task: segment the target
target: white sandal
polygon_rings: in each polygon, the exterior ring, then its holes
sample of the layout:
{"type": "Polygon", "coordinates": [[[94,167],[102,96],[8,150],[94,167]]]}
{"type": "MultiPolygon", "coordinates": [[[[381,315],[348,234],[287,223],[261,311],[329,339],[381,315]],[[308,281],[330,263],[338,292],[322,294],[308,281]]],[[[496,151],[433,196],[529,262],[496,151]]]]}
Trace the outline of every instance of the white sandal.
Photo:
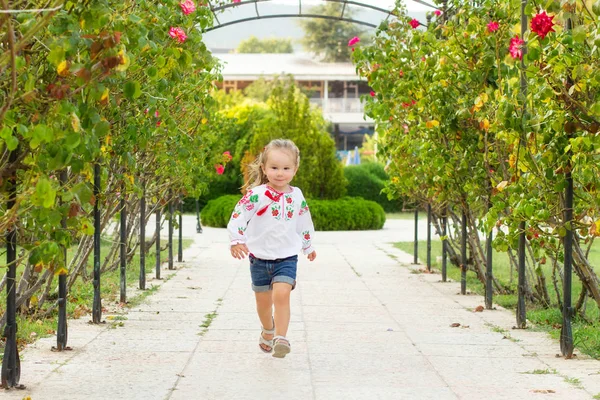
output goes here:
{"type": "Polygon", "coordinates": [[[273,350],[273,339],[269,340],[265,339],[263,335],[264,334],[268,334],[273,335],[275,334],[275,330],[274,319],[273,320],[273,328],[271,329],[265,329],[265,328],[261,326],[261,331],[259,343],[259,348],[265,353],[271,353],[273,350]],[[262,346],[260,345],[265,345],[269,347],[271,349],[267,350],[262,346]]]}
{"type": "Polygon", "coordinates": [[[289,340],[282,336],[276,336],[273,340],[274,345],[273,346],[273,357],[280,358],[284,358],[291,350],[291,346],[289,340]]]}

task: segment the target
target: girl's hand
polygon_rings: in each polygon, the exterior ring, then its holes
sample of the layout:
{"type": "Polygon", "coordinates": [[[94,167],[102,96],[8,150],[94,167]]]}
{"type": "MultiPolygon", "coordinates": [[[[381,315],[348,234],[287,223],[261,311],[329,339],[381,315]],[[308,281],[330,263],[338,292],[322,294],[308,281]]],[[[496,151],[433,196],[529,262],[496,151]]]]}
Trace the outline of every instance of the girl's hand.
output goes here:
{"type": "Polygon", "coordinates": [[[244,259],[249,252],[248,248],[247,248],[246,244],[241,243],[241,244],[232,245],[230,248],[231,254],[234,258],[240,259],[244,259]]]}
{"type": "Polygon", "coordinates": [[[307,255],[308,260],[313,261],[316,257],[317,256],[316,251],[313,251],[313,252],[307,255]]]}

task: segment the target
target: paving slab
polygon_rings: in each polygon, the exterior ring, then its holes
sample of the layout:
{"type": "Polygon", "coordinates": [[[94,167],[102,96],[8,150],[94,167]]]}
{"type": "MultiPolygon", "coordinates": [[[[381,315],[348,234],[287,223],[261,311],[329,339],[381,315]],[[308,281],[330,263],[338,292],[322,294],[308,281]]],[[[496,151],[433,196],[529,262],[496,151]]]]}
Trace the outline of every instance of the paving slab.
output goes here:
{"type": "MultiPolygon", "coordinates": [[[[184,217],[184,235],[195,242],[184,254],[185,263],[175,263],[175,270],[162,269],[163,280],[152,279],[153,269],[148,276],[148,287],[157,286],[154,293],[132,308],[108,307],[115,312],[103,314],[106,324],[89,325],[89,316],[69,322],[69,344],[74,350],[56,353],[49,349],[56,344],[56,337],[40,339],[22,352],[21,381],[27,389],[4,391],[5,399],[116,399],[282,399],[297,400],[398,399],[591,399],[600,393],[600,362],[583,356],[571,361],[557,356],[559,344],[540,331],[511,329],[515,323],[514,313],[496,305],[495,310],[473,311],[484,302],[482,296],[460,296],[458,282],[440,283],[440,275],[420,273],[421,266],[410,265],[412,256],[392,247],[391,241],[412,240],[412,221],[389,220],[382,231],[352,232],[317,232],[318,256],[314,263],[299,259],[298,284],[291,297],[292,314],[288,336],[293,350],[285,359],[276,359],[258,349],[260,323],[256,315],[247,262],[230,258],[226,230],[205,227],[203,234],[195,234],[195,218],[184,217]]],[[[130,298],[141,292],[133,287],[127,290],[130,298]]]]}

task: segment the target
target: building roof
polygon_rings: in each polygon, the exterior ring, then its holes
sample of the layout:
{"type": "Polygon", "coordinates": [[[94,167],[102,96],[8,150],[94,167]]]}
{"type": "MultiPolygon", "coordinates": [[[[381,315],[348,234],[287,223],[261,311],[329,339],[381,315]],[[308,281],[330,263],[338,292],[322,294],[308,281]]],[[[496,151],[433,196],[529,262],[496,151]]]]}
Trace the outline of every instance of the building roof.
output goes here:
{"type": "Polygon", "coordinates": [[[224,80],[256,80],[262,77],[267,78],[282,74],[292,74],[296,80],[330,80],[353,81],[360,80],[352,63],[327,63],[319,61],[304,53],[280,54],[246,54],[231,53],[227,54],[212,54],[222,61],[224,66],[222,73],[224,80]]]}

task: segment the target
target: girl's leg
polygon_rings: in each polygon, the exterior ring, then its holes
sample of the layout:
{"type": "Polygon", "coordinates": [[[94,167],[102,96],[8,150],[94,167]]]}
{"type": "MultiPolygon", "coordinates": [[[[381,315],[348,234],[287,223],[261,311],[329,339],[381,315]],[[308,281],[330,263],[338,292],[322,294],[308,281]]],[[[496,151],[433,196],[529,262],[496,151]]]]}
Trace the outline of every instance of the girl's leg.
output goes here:
{"type": "MultiPolygon", "coordinates": [[[[256,304],[257,312],[263,328],[269,330],[273,328],[273,316],[272,312],[273,308],[273,295],[271,290],[266,292],[255,292],[256,304]]],[[[264,339],[269,340],[273,339],[273,334],[269,334],[263,333],[262,335],[264,339]]],[[[260,345],[265,350],[269,351],[270,347],[263,344],[260,345]]]]}
{"type": "Polygon", "coordinates": [[[276,336],[286,336],[290,320],[290,294],[292,289],[292,285],[282,282],[273,283],[272,299],[274,306],[274,316],[276,332],[276,336]]]}

